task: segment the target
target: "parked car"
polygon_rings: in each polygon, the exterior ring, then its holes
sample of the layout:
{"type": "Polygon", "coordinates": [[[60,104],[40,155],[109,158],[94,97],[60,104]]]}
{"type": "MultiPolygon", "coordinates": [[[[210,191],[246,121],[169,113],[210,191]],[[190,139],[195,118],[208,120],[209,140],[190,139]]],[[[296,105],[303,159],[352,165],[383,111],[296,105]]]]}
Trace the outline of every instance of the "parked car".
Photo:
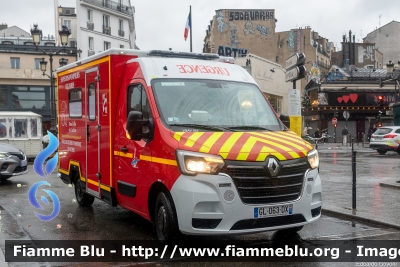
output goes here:
{"type": "Polygon", "coordinates": [[[18,148],[14,146],[4,143],[0,143],[0,181],[8,179],[13,176],[20,175],[24,174],[28,172],[27,167],[27,158],[24,152],[18,148]]]}
{"type": "Polygon", "coordinates": [[[378,153],[382,155],[384,154],[388,151],[394,151],[400,154],[400,126],[384,126],[379,128],[372,134],[370,142],[370,148],[377,150],[378,153]]]}

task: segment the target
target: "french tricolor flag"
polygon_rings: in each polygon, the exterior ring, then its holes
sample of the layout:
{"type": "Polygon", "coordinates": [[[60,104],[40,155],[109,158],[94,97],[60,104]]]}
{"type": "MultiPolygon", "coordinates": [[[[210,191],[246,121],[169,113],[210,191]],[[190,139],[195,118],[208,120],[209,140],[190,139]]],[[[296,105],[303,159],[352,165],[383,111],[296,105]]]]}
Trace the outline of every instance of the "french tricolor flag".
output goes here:
{"type": "Polygon", "coordinates": [[[184,32],[184,36],[185,42],[188,36],[189,31],[191,27],[191,15],[189,12],[189,16],[188,16],[184,32]]]}

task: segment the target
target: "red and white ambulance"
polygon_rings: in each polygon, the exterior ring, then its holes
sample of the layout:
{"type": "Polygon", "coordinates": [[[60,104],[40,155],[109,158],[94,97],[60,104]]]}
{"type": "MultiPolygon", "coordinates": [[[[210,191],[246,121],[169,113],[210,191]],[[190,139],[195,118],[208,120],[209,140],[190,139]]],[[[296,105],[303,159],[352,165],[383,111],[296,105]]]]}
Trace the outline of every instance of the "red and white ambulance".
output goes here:
{"type": "Polygon", "coordinates": [[[321,182],[318,171],[319,161],[318,152],[308,143],[286,128],[272,108],[249,73],[241,67],[232,63],[234,59],[211,54],[186,53],[167,51],[142,51],[122,49],[111,49],[58,69],[59,158],[59,175],[64,182],[74,184],[77,202],[82,206],[90,206],[96,197],[114,206],[120,206],[130,210],[155,223],[159,240],[166,241],[173,239],[179,232],[190,235],[217,235],[258,232],[281,229],[298,231],[306,224],[317,220],[321,214],[321,182]]]}

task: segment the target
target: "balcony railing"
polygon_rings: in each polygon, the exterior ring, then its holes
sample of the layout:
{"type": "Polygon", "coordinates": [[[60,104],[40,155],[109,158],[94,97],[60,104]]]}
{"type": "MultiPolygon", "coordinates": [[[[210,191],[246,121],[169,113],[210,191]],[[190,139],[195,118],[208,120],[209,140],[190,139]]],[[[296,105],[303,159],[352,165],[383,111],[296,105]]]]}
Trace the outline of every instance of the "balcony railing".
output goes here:
{"type": "Polygon", "coordinates": [[[95,54],[95,51],[93,50],[88,50],[88,56],[91,56],[95,54]]]}
{"type": "Polygon", "coordinates": [[[94,30],[94,23],[93,22],[89,22],[88,20],[87,25],[87,29],[90,30],[94,30]]]}
{"type": "Polygon", "coordinates": [[[112,27],[108,26],[103,25],[103,34],[111,35],[111,28],[112,27]]]}
{"type": "Polygon", "coordinates": [[[118,35],[122,37],[124,37],[124,31],[120,30],[118,30],[118,35]]]}
{"type": "Polygon", "coordinates": [[[118,3],[113,1],[107,0],[80,0],[83,1],[85,3],[91,4],[95,6],[102,7],[107,9],[125,14],[129,16],[133,17],[133,11],[132,7],[124,6],[126,5],[121,5],[118,3]]]}
{"type": "Polygon", "coordinates": [[[330,66],[322,61],[319,61],[317,62],[319,67],[321,68],[328,69],[330,68],[330,66]]]}

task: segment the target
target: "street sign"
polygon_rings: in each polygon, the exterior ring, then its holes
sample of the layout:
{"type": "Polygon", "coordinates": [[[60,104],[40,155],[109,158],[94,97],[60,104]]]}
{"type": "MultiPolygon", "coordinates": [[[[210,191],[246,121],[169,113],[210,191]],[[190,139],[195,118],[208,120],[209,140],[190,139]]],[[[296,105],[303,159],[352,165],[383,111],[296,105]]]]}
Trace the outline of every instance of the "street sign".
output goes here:
{"type": "Polygon", "coordinates": [[[344,111],[343,114],[343,116],[347,121],[350,116],[350,113],[348,111],[344,111]]]}
{"type": "Polygon", "coordinates": [[[299,68],[297,67],[292,68],[291,70],[287,70],[285,76],[286,79],[284,80],[287,82],[292,81],[298,78],[299,74],[299,68]]]}
{"type": "Polygon", "coordinates": [[[287,70],[295,66],[298,66],[304,64],[306,58],[305,57],[304,53],[299,54],[297,53],[295,54],[294,54],[289,58],[286,61],[286,70],[287,70]]]}
{"type": "Polygon", "coordinates": [[[337,124],[337,118],[332,118],[332,124],[335,125],[337,124]]]}

